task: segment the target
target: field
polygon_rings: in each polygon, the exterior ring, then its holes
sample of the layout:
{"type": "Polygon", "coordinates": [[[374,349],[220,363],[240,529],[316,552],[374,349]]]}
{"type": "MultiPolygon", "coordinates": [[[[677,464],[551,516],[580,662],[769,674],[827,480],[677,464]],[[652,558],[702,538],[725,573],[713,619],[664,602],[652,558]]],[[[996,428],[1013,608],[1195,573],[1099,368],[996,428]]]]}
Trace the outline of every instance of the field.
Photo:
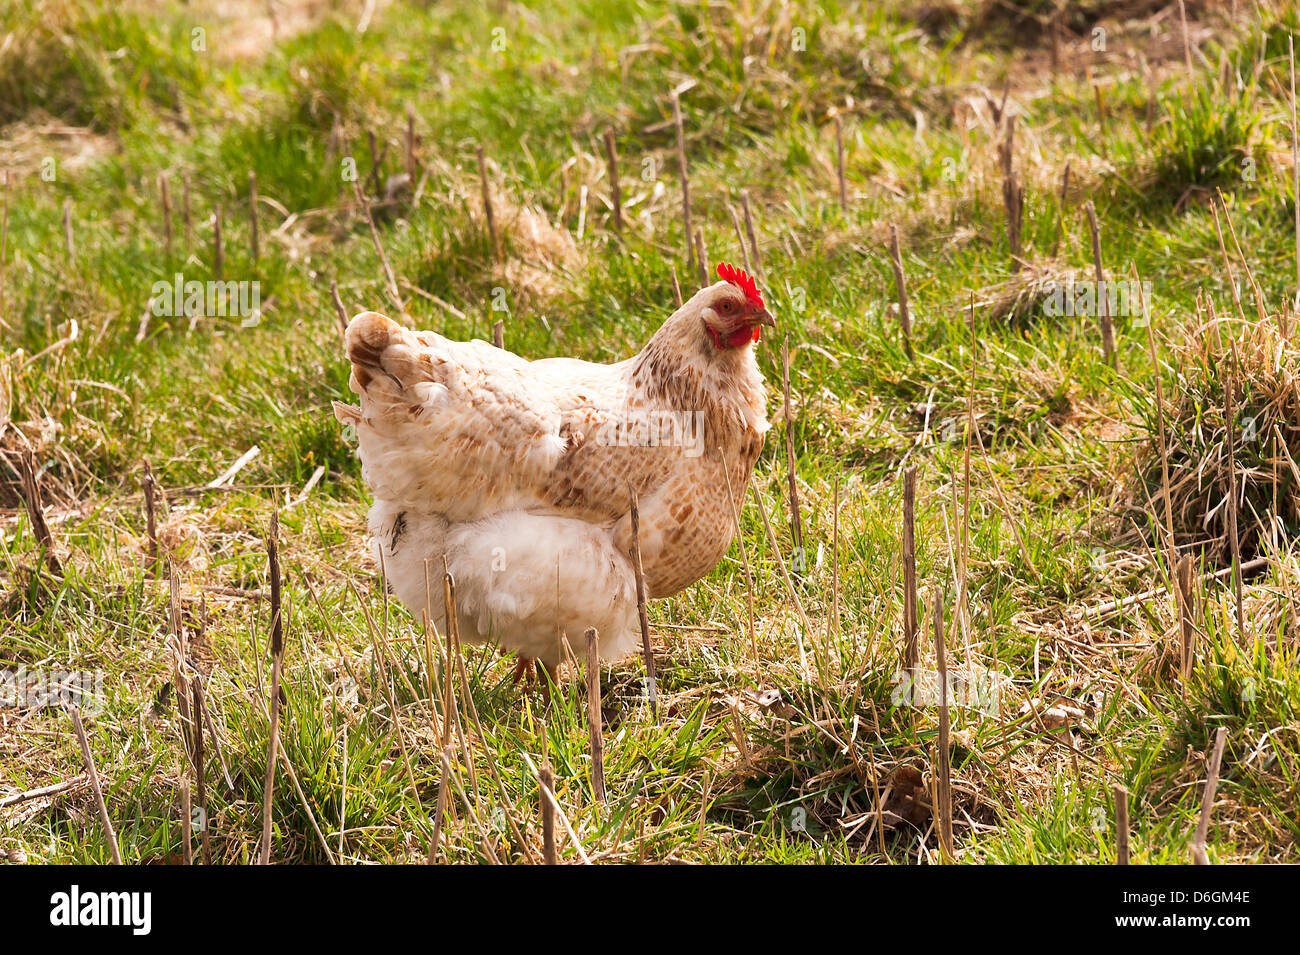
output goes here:
{"type": "Polygon", "coordinates": [[[1300,620],[1300,377],[1292,37],[1295,8],[1279,2],[974,0],[493,3],[386,0],[19,0],[0,9],[0,336],[0,677],[0,861],[74,863],[135,863],[256,862],[266,838],[272,863],[397,863],[437,862],[542,862],[544,779],[552,774],[560,862],[995,863],[1159,863],[1300,862],[1300,620]],[[701,277],[689,258],[673,99],[679,103],[692,221],[709,262],[751,260],[779,326],[758,345],[773,422],[731,552],[707,578],[649,609],[658,695],[653,712],[639,655],[601,672],[605,802],[595,796],[584,663],[567,666],[552,693],[511,683],[512,659],[489,647],[452,653],[387,595],[366,540],[367,487],[331,400],[351,401],[339,317],[371,308],[454,338],[493,338],[528,359],[566,354],[609,363],[634,354],[701,277]],[[60,670],[93,675],[79,706],[113,836],[106,829],[69,712],[24,690],[24,680],[60,670]],[[909,598],[904,486],[914,479],[915,595],[909,598]],[[606,133],[617,157],[621,218],[614,215],[606,133]],[[276,600],[283,633],[282,674],[270,654],[276,600]],[[936,619],[952,690],[939,694],[936,619]],[[274,709],[279,755],[266,801],[274,709]],[[907,294],[900,308],[893,239],[907,294]]]}

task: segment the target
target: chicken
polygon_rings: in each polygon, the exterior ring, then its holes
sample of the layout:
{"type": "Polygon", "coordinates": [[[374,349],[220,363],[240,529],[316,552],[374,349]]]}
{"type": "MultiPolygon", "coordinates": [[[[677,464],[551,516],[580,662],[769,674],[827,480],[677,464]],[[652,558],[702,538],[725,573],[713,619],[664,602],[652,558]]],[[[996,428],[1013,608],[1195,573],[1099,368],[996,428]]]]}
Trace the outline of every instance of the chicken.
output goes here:
{"type": "Polygon", "coordinates": [[[419,620],[424,612],[438,629],[446,628],[442,581],[444,560],[455,582],[457,623],[463,643],[493,642],[520,655],[520,667],[537,658],[554,676],[566,634],[572,646],[590,626],[599,630],[601,657],[616,660],[639,645],[630,513],[633,494],[639,504],[639,539],[648,598],[665,598],[696,582],[714,567],[730,546],[735,518],[767,430],[766,393],[753,348],[763,327],[775,324],[753,279],[741,270],[722,263],[717,283],[701,290],[669,317],[638,355],[608,366],[564,357],[530,361],[481,341],[456,342],[432,332],[413,332],[373,311],[352,318],[345,336],[353,391],[360,396],[360,407],[335,403],[336,417],[356,430],[363,474],[375,497],[369,517],[374,553],[394,594],[419,620]]]}

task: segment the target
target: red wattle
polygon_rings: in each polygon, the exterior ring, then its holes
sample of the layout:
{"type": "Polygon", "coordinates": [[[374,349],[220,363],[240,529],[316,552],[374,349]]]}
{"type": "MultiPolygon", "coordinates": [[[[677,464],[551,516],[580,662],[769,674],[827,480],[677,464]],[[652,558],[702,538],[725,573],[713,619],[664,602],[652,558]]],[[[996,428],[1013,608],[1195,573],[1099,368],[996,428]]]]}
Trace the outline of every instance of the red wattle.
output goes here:
{"type": "Polygon", "coordinates": [[[742,347],[751,341],[758,342],[760,338],[760,329],[757,325],[751,329],[743,326],[734,330],[724,338],[713,327],[706,325],[706,330],[712,338],[716,348],[721,349],[729,347],[734,348],[742,347]]]}
{"type": "Polygon", "coordinates": [[[751,341],[751,333],[749,328],[745,327],[741,327],[729,334],[727,338],[727,342],[730,347],[736,348],[741,347],[751,341]]]}

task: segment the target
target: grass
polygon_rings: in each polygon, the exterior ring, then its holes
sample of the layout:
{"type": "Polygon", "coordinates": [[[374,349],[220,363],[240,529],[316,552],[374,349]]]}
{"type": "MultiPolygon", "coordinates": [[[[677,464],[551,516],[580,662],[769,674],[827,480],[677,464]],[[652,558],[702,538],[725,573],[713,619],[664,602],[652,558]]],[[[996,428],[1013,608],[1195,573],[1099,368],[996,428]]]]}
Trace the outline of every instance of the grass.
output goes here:
{"type": "MultiPolygon", "coordinates": [[[[1293,381],[1267,356],[1292,354],[1270,324],[1295,295],[1287,39],[1296,17],[1280,3],[1235,22],[1214,4],[1188,4],[1203,43],[1188,76],[1176,14],[1152,21],[1149,5],[1089,3],[1064,36],[1056,69],[1040,48],[974,28],[995,4],[961,3],[948,31],[919,30],[920,3],[582,3],[575,5],[382,4],[362,34],[362,4],[294,5],[274,38],[260,3],[227,20],[202,3],[30,0],[0,18],[0,160],[9,171],[1,311],[0,446],[12,467],[32,447],[64,576],[49,575],[11,469],[1,468],[0,668],[102,670],[106,705],[85,722],[125,860],[176,861],[181,851],[179,782],[188,770],[176,695],[168,582],[150,575],[140,477],[147,458],[166,494],[159,539],[177,572],[188,668],[201,676],[221,746],[206,746],[208,830],[215,862],[255,859],[261,828],[270,674],[266,527],[279,506],[287,642],[280,740],[298,786],[282,770],[272,793],[273,861],[423,861],[438,805],[444,704],[457,712],[440,859],[463,862],[540,860],[539,776],[544,753],[555,770],[557,803],[582,845],[560,836],[562,861],[936,862],[940,853],[926,794],[909,810],[909,769],[931,786],[938,734],[935,708],[898,706],[902,637],[901,470],[918,467],[917,558],[923,608],[943,600],[949,667],[998,684],[998,707],[955,708],[950,743],[959,862],[1088,863],[1114,861],[1113,786],[1128,788],[1135,862],[1187,861],[1214,729],[1230,730],[1208,848],[1214,862],[1297,861],[1296,515],[1287,464],[1257,444],[1236,448],[1254,510],[1241,527],[1268,566],[1244,581],[1247,633],[1238,628],[1220,523],[1199,520],[1224,498],[1222,386],[1226,342],[1239,341],[1243,409],[1291,429],[1293,381]],[[594,800],[582,677],[563,679],[550,704],[509,682],[510,660],[472,649],[450,683],[407,611],[385,597],[364,540],[367,494],[354,451],[329,406],[350,396],[329,283],[350,311],[395,309],[348,171],[369,194],[411,325],[485,339],[499,318],[516,353],[615,361],[637,351],[672,307],[673,271],[688,290],[669,91],[689,79],[682,96],[694,213],[713,259],[741,260],[729,212],[745,188],[753,204],[769,301],[791,343],[795,446],[808,562],[794,604],[751,498],[741,517],[756,617],[751,638],[745,568],[737,545],[706,579],[650,609],[662,708],[652,719],[635,657],[603,672],[607,805],[594,800]],[[1092,273],[1084,200],[1096,203],[1108,277],[1150,280],[1157,363],[1140,313],[1115,316],[1118,370],[1105,364],[1094,318],[1043,314],[1032,276],[1092,273]],[[1166,584],[1155,410],[1156,375],[1186,515],[1176,544],[1197,558],[1195,667],[1178,676],[1179,610],[1166,594],[1095,610],[1166,584]],[[155,282],[216,277],[213,211],[222,207],[223,278],[260,283],[260,320],[144,314],[155,282]],[[1004,89],[1017,123],[1015,165],[1025,189],[1023,272],[1010,274],[994,112],[1004,89]],[[1218,187],[1268,311],[1259,326],[1248,284],[1239,318],[1210,203],[1218,187]],[[899,225],[912,304],[915,362],[902,349],[887,244],[889,222],[899,225]],[[404,167],[407,108],[419,138],[420,198],[379,201],[404,167]],[[613,233],[602,134],[615,131],[627,228],[613,233]],[[486,149],[503,258],[494,263],[484,224],[475,147],[486,149]],[[848,209],[839,207],[832,108],[844,120],[848,209]],[[257,173],[261,255],[251,257],[248,172],[257,173]],[[254,445],[260,450],[227,488],[206,486],[254,445]],[[1213,301],[1224,334],[1207,339],[1197,298],[1213,301]],[[172,251],[164,235],[160,175],[172,196],[172,251]],[[1107,50],[1091,48],[1093,22],[1107,24],[1107,50]],[[1282,524],[1268,527],[1276,474],[1282,524]],[[71,212],[74,251],[65,251],[64,204],[71,212]]],[[[6,806],[0,845],[44,862],[106,862],[110,852],[88,787],[6,806]]],[[[66,713],[40,706],[0,708],[0,799],[84,772],[66,713]]],[[[784,432],[776,425],[754,479],[788,562],[784,432]]],[[[764,342],[758,356],[779,406],[780,349],[764,342]]],[[[927,611],[921,666],[935,665],[927,611]]]]}

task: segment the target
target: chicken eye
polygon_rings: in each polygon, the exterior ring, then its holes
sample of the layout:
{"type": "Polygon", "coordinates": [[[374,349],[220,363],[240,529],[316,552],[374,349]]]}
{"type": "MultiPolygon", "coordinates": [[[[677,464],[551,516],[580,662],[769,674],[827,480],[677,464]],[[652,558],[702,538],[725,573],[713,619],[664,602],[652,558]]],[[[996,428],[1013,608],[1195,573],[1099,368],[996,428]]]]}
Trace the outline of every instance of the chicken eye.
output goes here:
{"type": "Polygon", "coordinates": [[[725,300],[719,304],[719,311],[724,314],[728,314],[732,312],[734,308],[734,303],[729,300],[725,300]]]}

